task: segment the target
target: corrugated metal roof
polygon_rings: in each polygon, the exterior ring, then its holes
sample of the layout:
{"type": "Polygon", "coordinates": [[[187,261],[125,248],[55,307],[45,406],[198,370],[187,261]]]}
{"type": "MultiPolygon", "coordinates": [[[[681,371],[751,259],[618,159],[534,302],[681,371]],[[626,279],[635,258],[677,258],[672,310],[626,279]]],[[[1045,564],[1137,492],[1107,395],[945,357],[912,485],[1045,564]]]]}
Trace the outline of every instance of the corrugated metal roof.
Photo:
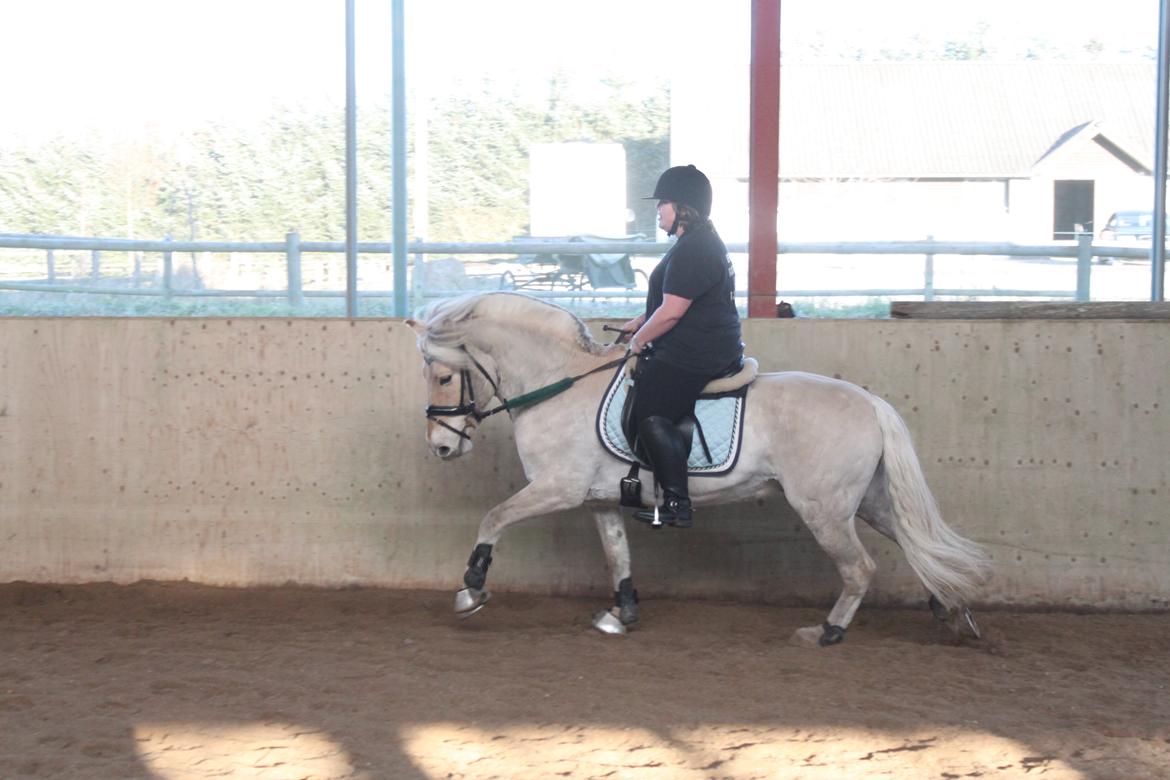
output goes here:
{"type": "Polygon", "coordinates": [[[783,63],[781,72],[780,169],[783,178],[980,178],[1027,177],[1035,164],[1067,136],[1088,123],[1099,123],[1107,137],[1146,165],[1152,167],[1156,81],[1154,63],[1111,64],[1035,62],[1005,63],[959,62],[862,62],[837,64],[783,63]]]}

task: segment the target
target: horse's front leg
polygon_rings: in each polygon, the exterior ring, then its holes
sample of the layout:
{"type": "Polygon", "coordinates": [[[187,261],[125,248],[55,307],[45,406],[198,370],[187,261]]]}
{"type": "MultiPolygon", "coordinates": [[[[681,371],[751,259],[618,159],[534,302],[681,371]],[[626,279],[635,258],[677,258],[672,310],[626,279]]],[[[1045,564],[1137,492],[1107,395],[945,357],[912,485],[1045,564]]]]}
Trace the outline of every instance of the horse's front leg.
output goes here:
{"type": "Polygon", "coordinates": [[[480,523],[476,545],[468,561],[468,566],[463,579],[466,587],[456,593],[454,610],[462,617],[467,617],[479,611],[491,596],[485,588],[487,572],[492,561],[492,551],[502,533],[512,524],[531,517],[571,508],[582,503],[584,491],[575,491],[562,480],[548,478],[530,484],[488,512],[480,523]]]}
{"type": "Polygon", "coordinates": [[[620,510],[609,508],[592,510],[605,553],[614,588],[615,603],[611,609],[598,612],[593,621],[593,626],[604,633],[619,634],[625,633],[627,627],[638,621],[637,593],[632,584],[629,547],[623,519],[620,510]]]}

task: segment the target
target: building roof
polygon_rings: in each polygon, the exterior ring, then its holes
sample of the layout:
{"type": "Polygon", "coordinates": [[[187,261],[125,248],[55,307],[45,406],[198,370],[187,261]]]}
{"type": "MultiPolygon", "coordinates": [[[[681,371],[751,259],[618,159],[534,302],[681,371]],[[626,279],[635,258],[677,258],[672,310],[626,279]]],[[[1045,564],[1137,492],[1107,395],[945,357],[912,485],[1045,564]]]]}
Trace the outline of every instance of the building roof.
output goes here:
{"type": "Polygon", "coordinates": [[[781,70],[780,165],[782,178],[1026,178],[1038,162],[1062,144],[1087,132],[1101,136],[1146,170],[1152,169],[1156,84],[1155,63],[1114,64],[1043,62],[863,62],[838,64],[784,63],[781,70]]]}

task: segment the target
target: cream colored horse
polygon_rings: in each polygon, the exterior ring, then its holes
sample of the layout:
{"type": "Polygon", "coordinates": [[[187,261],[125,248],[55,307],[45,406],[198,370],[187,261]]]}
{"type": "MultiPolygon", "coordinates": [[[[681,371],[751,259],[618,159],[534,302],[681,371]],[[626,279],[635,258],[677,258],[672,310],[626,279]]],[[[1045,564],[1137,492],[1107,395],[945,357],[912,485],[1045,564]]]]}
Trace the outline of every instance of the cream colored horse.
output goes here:
{"type": "MultiPolygon", "coordinates": [[[[840,642],[870,584],[876,565],[856,535],[855,516],[896,542],[931,595],[931,607],[959,633],[979,636],[965,601],[985,576],[986,558],[981,549],[946,526],[925,481],[905,423],[888,403],[854,384],[805,372],[762,373],[750,387],[742,449],[736,468],[726,475],[691,480],[691,498],[697,507],[776,494],[776,484],[834,562],[845,586],[823,625],[799,628],[794,638],[807,645],[840,642]]],[[[409,321],[418,336],[429,397],[427,439],[432,452],[446,460],[471,451],[475,429],[491,401],[506,402],[595,369],[622,356],[624,347],[597,344],[581,320],[555,305],[514,293],[491,293],[443,301],[431,307],[421,322],[409,321]]],[[[571,381],[569,388],[544,400],[510,409],[518,452],[530,484],[485,514],[455,608],[464,615],[478,611],[490,596],[484,587],[492,549],[505,530],[520,520],[584,505],[594,514],[614,584],[617,605],[594,622],[602,630],[620,631],[637,619],[636,595],[632,586],[629,549],[619,502],[619,484],[628,467],[603,450],[593,429],[597,408],[613,368],[571,381]]]]}

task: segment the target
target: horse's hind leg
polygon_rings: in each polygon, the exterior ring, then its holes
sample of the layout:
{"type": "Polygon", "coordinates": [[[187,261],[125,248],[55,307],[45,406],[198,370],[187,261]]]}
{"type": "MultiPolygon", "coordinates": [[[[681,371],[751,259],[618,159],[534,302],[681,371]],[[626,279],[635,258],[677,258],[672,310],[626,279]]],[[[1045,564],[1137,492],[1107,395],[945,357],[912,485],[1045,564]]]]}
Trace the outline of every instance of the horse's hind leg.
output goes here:
{"type": "Polygon", "coordinates": [[[614,589],[615,603],[613,609],[600,611],[594,620],[594,627],[605,633],[624,633],[627,626],[637,622],[638,618],[637,593],[632,584],[629,547],[623,519],[619,509],[599,509],[592,511],[606,557],[614,589]]]}
{"type": "Polygon", "coordinates": [[[817,541],[834,562],[843,581],[844,588],[823,625],[799,628],[792,638],[797,643],[810,646],[825,646],[838,643],[843,640],[845,630],[851,622],[866,592],[876,569],[876,565],[858,538],[852,511],[847,515],[813,514],[807,510],[801,514],[817,541]]]}
{"type": "MultiPolygon", "coordinates": [[[[880,464],[857,512],[857,516],[879,532],[901,546],[897,537],[896,527],[897,521],[889,491],[884,465],[880,464]]],[[[961,637],[977,639],[981,637],[981,632],[969,608],[963,605],[952,608],[945,606],[934,593],[930,593],[928,588],[929,597],[928,605],[935,619],[945,624],[956,634],[961,637]]]]}

